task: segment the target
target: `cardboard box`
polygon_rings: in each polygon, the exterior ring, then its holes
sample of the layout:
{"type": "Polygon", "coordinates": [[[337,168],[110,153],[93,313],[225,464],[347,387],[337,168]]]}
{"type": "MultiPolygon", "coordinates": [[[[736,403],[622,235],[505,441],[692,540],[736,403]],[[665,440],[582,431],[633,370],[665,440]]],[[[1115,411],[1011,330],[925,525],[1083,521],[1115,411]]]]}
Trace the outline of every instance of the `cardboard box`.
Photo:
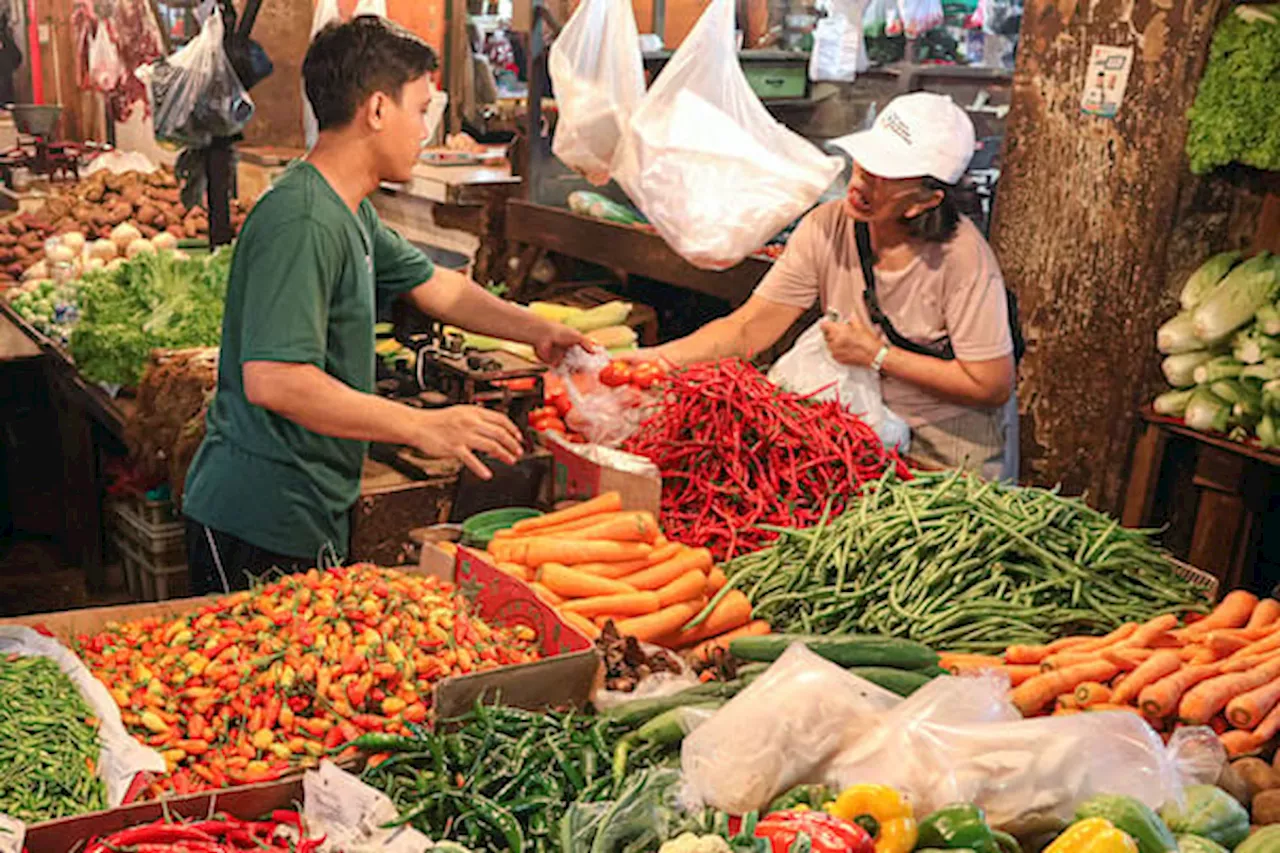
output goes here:
{"type": "Polygon", "coordinates": [[[34,824],[27,827],[25,845],[27,853],[65,853],[82,848],[89,839],[160,819],[167,809],[169,814],[186,818],[202,818],[217,810],[242,819],[258,819],[276,809],[296,809],[303,799],[303,778],[299,775],[289,779],[182,796],[124,806],[114,809],[34,824]]]}
{"type": "Polygon", "coordinates": [[[662,482],[659,470],[650,460],[636,455],[598,445],[570,443],[551,433],[544,436],[554,462],[554,501],[571,500],[585,500],[607,491],[617,491],[621,496],[624,510],[649,511],[657,518],[660,514],[662,482]]]}

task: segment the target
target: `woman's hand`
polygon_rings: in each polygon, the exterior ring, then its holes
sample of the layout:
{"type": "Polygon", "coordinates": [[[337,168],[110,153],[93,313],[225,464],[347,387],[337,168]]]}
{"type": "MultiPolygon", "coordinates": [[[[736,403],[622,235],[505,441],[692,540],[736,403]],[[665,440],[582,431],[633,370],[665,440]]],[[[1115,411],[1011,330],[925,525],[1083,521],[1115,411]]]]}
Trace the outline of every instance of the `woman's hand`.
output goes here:
{"type": "Polygon", "coordinates": [[[822,322],[821,328],[832,357],[839,363],[852,366],[868,367],[885,342],[878,332],[874,331],[857,317],[850,317],[847,322],[822,322]]]}

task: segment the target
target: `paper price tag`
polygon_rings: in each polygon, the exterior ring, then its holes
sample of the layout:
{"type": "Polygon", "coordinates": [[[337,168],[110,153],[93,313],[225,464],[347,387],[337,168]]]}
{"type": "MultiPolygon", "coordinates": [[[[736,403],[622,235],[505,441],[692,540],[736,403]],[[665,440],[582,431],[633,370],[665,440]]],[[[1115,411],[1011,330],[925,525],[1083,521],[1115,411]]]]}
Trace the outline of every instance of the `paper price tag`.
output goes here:
{"type": "Polygon", "coordinates": [[[383,825],[394,821],[398,815],[397,809],[388,797],[327,760],[315,771],[308,772],[304,777],[304,815],[313,832],[322,832],[327,836],[326,849],[344,851],[348,853],[421,853],[432,846],[427,836],[408,826],[384,830],[383,825]]]}

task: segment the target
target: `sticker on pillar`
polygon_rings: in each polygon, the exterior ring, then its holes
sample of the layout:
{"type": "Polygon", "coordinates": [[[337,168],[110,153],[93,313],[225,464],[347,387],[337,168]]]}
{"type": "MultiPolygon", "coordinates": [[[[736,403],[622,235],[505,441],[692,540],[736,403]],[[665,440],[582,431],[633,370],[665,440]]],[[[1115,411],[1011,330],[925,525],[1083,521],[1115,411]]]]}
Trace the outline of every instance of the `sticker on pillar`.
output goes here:
{"type": "Polygon", "coordinates": [[[1133,59],[1133,48],[1095,45],[1092,50],[1081,101],[1081,111],[1087,114],[1114,119],[1118,112],[1125,93],[1133,59]]]}

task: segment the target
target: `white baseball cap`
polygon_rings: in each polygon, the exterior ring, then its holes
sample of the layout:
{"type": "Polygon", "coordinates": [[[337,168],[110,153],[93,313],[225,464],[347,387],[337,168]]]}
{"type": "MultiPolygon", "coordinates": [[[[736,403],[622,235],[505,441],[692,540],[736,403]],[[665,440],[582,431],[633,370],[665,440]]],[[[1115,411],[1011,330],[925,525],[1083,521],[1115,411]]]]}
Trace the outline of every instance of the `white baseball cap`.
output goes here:
{"type": "Polygon", "coordinates": [[[948,184],[955,184],[964,175],[975,149],[975,131],[970,117],[947,96],[924,91],[897,97],[889,103],[876,119],[872,128],[832,140],[828,143],[849,154],[858,165],[873,175],[893,179],[929,176],[948,184]]]}

